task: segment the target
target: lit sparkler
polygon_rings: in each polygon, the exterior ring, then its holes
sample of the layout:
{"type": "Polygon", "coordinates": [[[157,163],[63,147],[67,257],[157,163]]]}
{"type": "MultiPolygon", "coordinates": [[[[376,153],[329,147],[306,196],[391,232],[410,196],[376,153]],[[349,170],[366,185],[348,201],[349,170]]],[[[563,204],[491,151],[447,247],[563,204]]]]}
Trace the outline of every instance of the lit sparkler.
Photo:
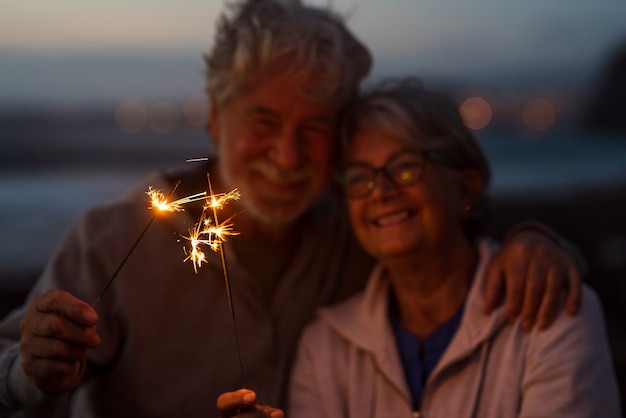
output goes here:
{"type": "Polygon", "coordinates": [[[230,218],[223,222],[219,222],[217,214],[217,210],[222,208],[224,204],[230,201],[239,199],[240,195],[237,188],[227,193],[219,194],[214,194],[212,188],[209,176],[207,175],[209,189],[209,193],[206,197],[206,202],[201,215],[200,219],[196,224],[189,232],[189,236],[184,238],[189,241],[191,248],[189,251],[185,250],[186,257],[183,262],[190,260],[193,264],[196,274],[198,268],[207,260],[206,255],[202,250],[201,246],[206,245],[212,250],[220,253],[227,297],[232,320],[240,366],[242,385],[245,388],[245,380],[240,345],[236,323],[234,306],[224,252],[222,246],[228,236],[238,234],[233,229],[230,218]]]}
{"type": "Polygon", "coordinates": [[[221,251],[221,244],[225,242],[227,236],[233,235],[237,235],[232,226],[229,219],[219,224],[217,217],[217,209],[221,209],[226,202],[233,200],[238,200],[240,196],[239,191],[235,189],[227,193],[217,194],[213,194],[210,182],[209,180],[209,193],[204,192],[202,199],[206,200],[200,219],[193,228],[189,230],[189,236],[182,236],[188,241],[191,248],[189,251],[184,250],[187,257],[183,260],[184,262],[190,260],[194,267],[196,273],[201,264],[206,261],[206,256],[200,246],[205,245],[214,251],[221,251]]]}
{"type": "Polygon", "coordinates": [[[155,212],[130,249],[97,297],[93,304],[94,308],[111,285],[121,269],[158,215],[163,212],[179,212],[184,210],[183,205],[190,203],[205,200],[200,218],[193,228],[189,230],[189,236],[182,237],[189,241],[190,250],[183,248],[186,257],[183,262],[190,260],[196,273],[203,263],[207,263],[207,258],[201,246],[207,246],[212,250],[220,253],[225,284],[235,336],[240,365],[242,383],[245,388],[245,382],[241,352],[235,317],[234,307],[224,252],[222,246],[228,236],[237,235],[229,219],[220,223],[217,216],[217,210],[222,208],[227,202],[239,199],[240,194],[237,188],[227,193],[213,194],[209,176],[207,176],[209,191],[201,192],[169,202],[169,198],[181,182],[178,181],[168,196],[150,186],[146,194],[150,197],[151,207],[155,212]]]}
{"type": "MultiPolygon", "coordinates": [[[[169,196],[171,196],[179,185],[181,181],[177,181],[172,190],[167,197],[161,192],[150,187],[147,193],[151,199],[151,208],[157,209],[154,214],[141,232],[138,237],[107,282],[95,300],[92,306],[96,306],[100,300],[109,288],[145,234],[158,215],[162,211],[169,211],[169,212],[182,210],[180,205],[187,202],[192,196],[175,201],[171,203],[167,202],[169,196]]],[[[196,194],[192,197],[195,198],[196,194]]],[[[206,197],[206,192],[204,194],[206,197]]]]}
{"type": "Polygon", "coordinates": [[[221,251],[221,245],[229,235],[237,235],[228,220],[218,225],[214,225],[214,220],[203,215],[203,217],[189,232],[189,236],[183,236],[189,243],[191,248],[189,251],[184,248],[185,255],[187,256],[183,261],[185,262],[189,260],[193,263],[195,273],[201,265],[206,260],[206,256],[200,246],[205,245],[214,251],[221,251]]]}
{"type": "Polygon", "coordinates": [[[174,212],[178,212],[183,211],[182,205],[193,202],[207,199],[207,192],[202,192],[179,199],[169,203],[167,197],[159,190],[155,189],[150,186],[147,193],[151,200],[151,208],[155,208],[159,211],[174,212]]]}

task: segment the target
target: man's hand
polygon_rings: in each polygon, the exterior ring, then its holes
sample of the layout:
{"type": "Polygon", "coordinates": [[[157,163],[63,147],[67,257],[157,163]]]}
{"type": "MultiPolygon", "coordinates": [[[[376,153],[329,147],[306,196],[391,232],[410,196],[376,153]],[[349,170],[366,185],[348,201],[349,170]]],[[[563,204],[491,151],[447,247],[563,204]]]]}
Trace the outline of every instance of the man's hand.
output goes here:
{"type": "Polygon", "coordinates": [[[559,312],[560,300],[564,290],[567,294],[565,309],[570,316],[576,314],[580,303],[582,279],[573,256],[546,235],[531,229],[525,229],[517,232],[505,241],[489,267],[487,279],[486,296],[484,312],[488,314],[501,304],[506,295],[505,310],[508,320],[513,323],[519,316],[522,329],[529,332],[535,324],[540,329],[546,329],[556,317],[559,312]]]}
{"type": "Polygon", "coordinates": [[[85,360],[87,349],[97,347],[101,340],[96,331],[97,314],[91,306],[66,292],[55,290],[47,293],[31,301],[26,314],[20,323],[21,337],[21,351],[22,367],[33,383],[42,391],[49,394],[60,394],[72,388],[79,380],[85,360]]]}
{"type": "Polygon", "coordinates": [[[229,418],[233,417],[240,418],[284,418],[284,412],[280,409],[269,406],[255,404],[256,400],[256,395],[253,391],[245,389],[241,389],[234,392],[227,392],[220,395],[217,400],[217,407],[220,418],[229,418]]]}

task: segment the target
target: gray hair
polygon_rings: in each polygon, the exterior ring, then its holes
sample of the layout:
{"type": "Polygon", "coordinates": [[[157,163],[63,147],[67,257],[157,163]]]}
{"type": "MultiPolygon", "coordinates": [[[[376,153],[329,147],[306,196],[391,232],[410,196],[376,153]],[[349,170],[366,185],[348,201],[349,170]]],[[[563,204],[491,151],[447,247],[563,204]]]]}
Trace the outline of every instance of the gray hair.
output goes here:
{"type": "MultiPolygon", "coordinates": [[[[343,116],[340,129],[344,156],[349,149],[351,139],[360,131],[373,129],[381,131],[406,142],[408,146],[432,152],[436,161],[457,170],[473,169],[478,171],[484,182],[486,191],[491,179],[491,170],[488,162],[471,130],[465,126],[456,105],[450,97],[440,92],[426,89],[418,79],[411,78],[385,80],[374,86],[349,106],[343,116]]],[[[475,222],[483,217],[488,195],[484,192],[472,210],[472,217],[475,222]]]]}
{"type": "Polygon", "coordinates": [[[228,4],[233,14],[224,13],[219,21],[213,49],[205,58],[207,66],[207,92],[218,104],[222,104],[253,87],[255,82],[265,74],[283,64],[282,73],[297,80],[308,81],[314,77],[316,83],[315,92],[307,92],[322,100],[327,100],[341,107],[356,94],[360,82],[368,73],[373,62],[369,50],[351,34],[340,17],[329,10],[304,5],[298,0],[245,0],[241,2],[228,4]]]}

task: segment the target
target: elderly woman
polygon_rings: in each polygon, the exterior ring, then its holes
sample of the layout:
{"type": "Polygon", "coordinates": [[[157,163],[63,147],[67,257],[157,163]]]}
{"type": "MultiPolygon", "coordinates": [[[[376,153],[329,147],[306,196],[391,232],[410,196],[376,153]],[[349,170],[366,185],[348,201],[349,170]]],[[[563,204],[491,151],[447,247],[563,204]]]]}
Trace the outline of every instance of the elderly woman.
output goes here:
{"type": "Polygon", "coordinates": [[[466,129],[450,99],[425,89],[414,79],[383,84],[357,101],[347,112],[343,128],[344,162],[340,177],[352,225],[360,244],[379,261],[363,293],[339,305],[321,310],[316,320],[304,331],[292,376],[289,417],[484,417],[620,417],[616,380],[608,347],[600,304],[595,294],[585,286],[579,316],[560,315],[548,330],[525,333],[516,325],[508,325],[503,310],[488,317],[482,312],[486,267],[498,249],[495,243],[479,238],[477,226],[490,176],[489,165],[470,131],[466,129]]]}

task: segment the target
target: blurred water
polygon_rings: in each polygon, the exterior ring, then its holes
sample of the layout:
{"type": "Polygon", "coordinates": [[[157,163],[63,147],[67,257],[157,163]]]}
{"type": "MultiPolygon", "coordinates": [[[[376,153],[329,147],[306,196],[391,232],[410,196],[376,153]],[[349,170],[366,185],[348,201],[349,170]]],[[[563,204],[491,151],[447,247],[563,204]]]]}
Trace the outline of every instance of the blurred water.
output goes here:
{"type": "Polygon", "coordinates": [[[134,134],[123,133],[108,120],[95,119],[74,121],[67,118],[59,123],[42,118],[32,120],[0,121],[0,286],[22,286],[22,276],[42,267],[73,220],[86,209],[115,197],[151,171],[158,169],[170,169],[184,165],[186,159],[206,156],[208,152],[208,140],[202,128],[183,128],[168,134],[159,134],[146,131],[134,134]]]}
{"type": "Polygon", "coordinates": [[[557,136],[544,138],[540,140],[523,140],[507,137],[488,137],[481,140],[481,144],[490,162],[493,172],[492,193],[497,196],[513,194],[546,194],[581,193],[594,189],[614,187],[626,183],[626,138],[621,138],[584,134],[560,134],[557,136]]]}
{"type": "MultiPolygon", "coordinates": [[[[0,262],[1,285],[20,285],[6,281],[19,280],[20,272],[41,267],[50,256],[65,231],[75,217],[87,208],[110,199],[123,191],[151,170],[182,165],[185,158],[203,156],[207,139],[201,130],[176,135],[123,135],[116,131],[91,127],[87,129],[75,129],[57,133],[53,141],[50,132],[38,137],[32,133],[22,138],[18,135],[3,138],[0,148],[0,262]]],[[[502,135],[492,135],[479,139],[492,165],[493,173],[492,194],[496,196],[517,195],[550,195],[556,198],[564,193],[581,193],[587,190],[626,185],[626,141],[608,137],[592,137],[583,134],[571,135],[562,134],[537,140],[521,140],[502,135]]]]}
{"type": "Polygon", "coordinates": [[[2,173],[0,180],[0,190],[2,190],[2,199],[0,206],[0,272],[13,272],[7,277],[18,277],[21,270],[29,271],[32,267],[43,265],[60,239],[64,231],[78,214],[87,208],[112,198],[128,187],[139,178],[140,173],[134,172],[56,172],[29,174],[18,174],[2,173]]]}

